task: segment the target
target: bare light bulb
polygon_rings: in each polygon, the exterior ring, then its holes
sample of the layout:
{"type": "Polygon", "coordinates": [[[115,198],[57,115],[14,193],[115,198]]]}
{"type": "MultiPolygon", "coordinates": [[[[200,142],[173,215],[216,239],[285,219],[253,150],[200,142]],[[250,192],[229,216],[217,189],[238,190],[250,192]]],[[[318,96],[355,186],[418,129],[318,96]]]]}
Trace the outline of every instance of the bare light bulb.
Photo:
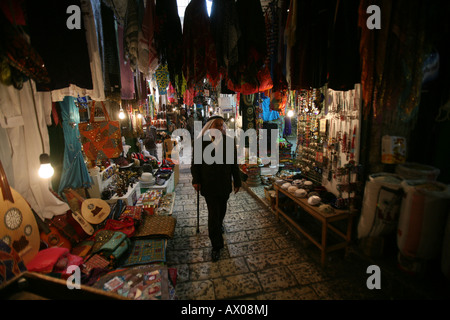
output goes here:
{"type": "Polygon", "coordinates": [[[124,119],[125,118],[125,114],[123,110],[121,109],[119,113],[119,117],[120,119],[124,119]]]}
{"type": "Polygon", "coordinates": [[[293,117],[294,115],[294,114],[293,110],[289,110],[287,114],[288,117],[293,117]]]}
{"type": "Polygon", "coordinates": [[[41,178],[46,179],[47,179],[53,176],[54,172],[54,170],[50,163],[50,158],[48,154],[44,153],[40,155],[40,162],[41,164],[38,173],[41,178]]]}

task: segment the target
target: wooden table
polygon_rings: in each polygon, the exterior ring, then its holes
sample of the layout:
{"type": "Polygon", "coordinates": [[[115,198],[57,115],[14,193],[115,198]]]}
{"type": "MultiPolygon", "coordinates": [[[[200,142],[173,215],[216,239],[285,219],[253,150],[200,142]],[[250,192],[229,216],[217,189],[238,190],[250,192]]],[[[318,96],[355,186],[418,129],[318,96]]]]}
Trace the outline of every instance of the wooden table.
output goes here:
{"type": "Polygon", "coordinates": [[[297,198],[286,190],[284,190],[278,185],[274,184],[274,189],[276,192],[276,197],[275,210],[277,219],[279,220],[279,213],[291,224],[297,229],[321,250],[321,263],[324,267],[326,263],[326,253],[340,249],[347,249],[351,239],[353,218],[355,214],[347,210],[337,210],[333,213],[323,213],[319,211],[317,207],[309,205],[306,199],[297,198]],[[321,222],[321,242],[317,241],[310,233],[296,222],[287,214],[280,209],[279,204],[279,194],[280,192],[289,198],[305,212],[317,220],[321,222]],[[329,229],[339,236],[343,241],[337,244],[329,246],[327,242],[328,232],[329,229]],[[346,233],[344,233],[331,224],[341,220],[346,220],[347,228],[346,233]]]}

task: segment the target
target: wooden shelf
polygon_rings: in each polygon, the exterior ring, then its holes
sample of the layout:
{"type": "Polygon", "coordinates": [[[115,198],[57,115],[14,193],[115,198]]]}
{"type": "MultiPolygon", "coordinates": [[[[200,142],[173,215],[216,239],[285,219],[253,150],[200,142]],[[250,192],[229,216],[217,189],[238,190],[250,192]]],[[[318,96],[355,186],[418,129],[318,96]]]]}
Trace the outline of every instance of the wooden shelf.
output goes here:
{"type": "Polygon", "coordinates": [[[316,246],[321,250],[321,263],[324,267],[326,263],[326,253],[340,249],[347,249],[351,239],[352,225],[355,214],[346,210],[335,210],[334,213],[325,213],[321,212],[315,207],[308,204],[307,199],[301,199],[296,197],[283,189],[274,183],[274,190],[276,191],[275,210],[277,219],[279,220],[279,213],[293,226],[311,241],[316,246]],[[289,215],[279,208],[279,200],[280,192],[291,200],[305,212],[321,223],[321,237],[319,241],[314,238],[309,231],[298,223],[289,215]],[[328,242],[328,230],[332,230],[342,241],[336,244],[330,245],[328,242]],[[346,224],[346,229],[345,233],[331,224],[338,221],[344,221],[346,224]]]}

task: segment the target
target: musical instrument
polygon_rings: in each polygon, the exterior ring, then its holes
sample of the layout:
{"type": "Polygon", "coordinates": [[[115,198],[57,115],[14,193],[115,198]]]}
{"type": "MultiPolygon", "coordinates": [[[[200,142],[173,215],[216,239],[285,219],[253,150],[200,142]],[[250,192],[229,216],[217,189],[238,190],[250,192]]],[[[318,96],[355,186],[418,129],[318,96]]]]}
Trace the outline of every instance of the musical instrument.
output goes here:
{"type": "Polygon", "coordinates": [[[95,198],[84,199],[75,191],[71,189],[67,190],[76,198],[81,202],[81,215],[88,223],[93,224],[99,224],[105,220],[109,215],[111,211],[110,205],[105,201],[101,199],[95,198]]]}
{"type": "Polygon", "coordinates": [[[26,201],[17,191],[10,187],[1,162],[0,160],[0,184],[2,197],[0,199],[0,239],[13,248],[19,255],[26,265],[38,253],[40,246],[40,238],[38,226],[30,207],[26,201]]]}
{"type": "Polygon", "coordinates": [[[70,251],[72,248],[72,244],[67,238],[63,236],[57,228],[51,225],[51,222],[48,224],[41,220],[41,219],[33,209],[31,209],[35,217],[38,226],[40,230],[40,240],[48,247],[62,247],[66,248],[70,251]]]}
{"type": "Polygon", "coordinates": [[[77,221],[84,231],[85,232],[89,235],[93,235],[94,233],[94,229],[91,224],[90,224],[81,216],[79,212],[75,211],[73,212],[72,213],[72,217],[77,221]]]}

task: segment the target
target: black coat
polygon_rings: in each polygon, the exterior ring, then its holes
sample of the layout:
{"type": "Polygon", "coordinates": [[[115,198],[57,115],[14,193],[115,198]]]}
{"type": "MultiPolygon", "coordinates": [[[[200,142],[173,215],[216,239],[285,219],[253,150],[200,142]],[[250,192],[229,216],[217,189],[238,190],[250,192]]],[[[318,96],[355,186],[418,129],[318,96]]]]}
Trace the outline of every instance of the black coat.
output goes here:
{"type": "MultiPolygon", "coordinates": [[[[231,193],[234,187],[241,187],[240,171],[237,162],[237,154],[234,139],[224,135],[225,139],[220,140],[223,148],[223,158],[222,163],[213,162],[212,164],[205,163],[204,152],[207,147],[213,142],[209,141],[202,141],[202,164],[196,164],[193,157],[191,166],[192,184],[201,184],[201,195],[205,197],[222,195],[227,196],[231,193]],[[226,158],[227,154],[226,145],[230,145],[233,146],[234,154],[232,163],[227,163],[226,158]]],[[[210,154],[214,158],[216,148],[211,151],[212,145],[206,150],[206,154],[210,154]]],[[[193,155],[195,153],[195,148],[196,144],[194,143],[193,155]]]]}

